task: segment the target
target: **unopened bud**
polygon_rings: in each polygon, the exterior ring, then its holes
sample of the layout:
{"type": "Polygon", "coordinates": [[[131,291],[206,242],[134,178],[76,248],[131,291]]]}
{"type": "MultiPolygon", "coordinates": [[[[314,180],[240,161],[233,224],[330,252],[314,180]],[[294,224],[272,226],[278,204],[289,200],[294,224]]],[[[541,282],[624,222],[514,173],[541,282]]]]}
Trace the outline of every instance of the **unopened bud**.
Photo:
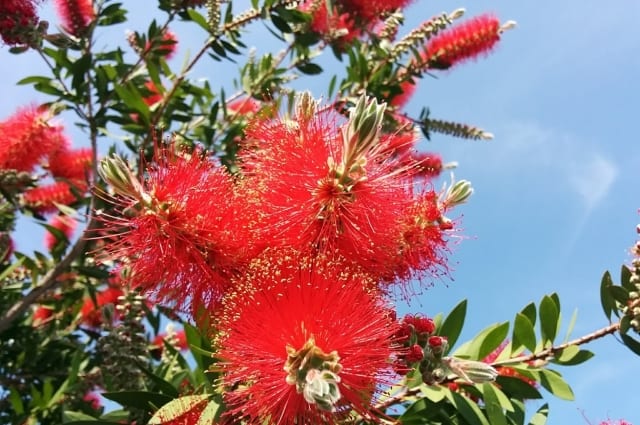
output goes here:
{"type": "Polygon", "coordinates": [[[312,96],[310,92],[306,91],[299,95],[296,104],[296,117],[300,122],[307,123],[311,121],[315,115],[317,110],[317,102],[312,96]]]}
{"type": "Polygon", "coordinates": [[[517,25],[516,21],[510,20],[504,23],[503,23],[499,30],[500,34],[501,33],[505,31],[510,30],[516,27],[517,25]]]}
{"type": "Polygon", "coordinates": [[[120,157],[116,155],[112,155],[101,160],[98,169],[98,174],[109,184],[113,187],[116,193],[128,197],[140,200],[146,205],[150,204],[150,196],[145,192],[141,183],[133,173],[126,162],[120,157]]]}
{"type": "Polygon", "coordinates": [[[442,359],[444,364],[448,366],[451,372],[468,383],[472,384],[476,383],[493,382],[499,374],[495,368],[488,364],[483,362],[468,360],[463,360],[452,357],[446,357],[442,359]]]}
{"type": "Polygon", "coordinates": [[[470,182],[466,180],[462,180],[454,183],[452,178],[452,185],[448,189],[445,194],[443,203],[447,207],[453,207],[465,203],[473,193],[473,189],[470,182]]]}
{"type": "Polygon", "coordinates": [[[460,18],[465,14],[466,10],[463,8],[458,8],[449,14],[449,18],[452,20],[455,20],[460,18]]]}
{"type": "Polygon", "coordinates": [[[348,124],[343,129],[343,138],[345,157],[345,162],[349,162],[354,159],[358,158],[367,152],[378,143],[380,130],[386,108],[386,103],[379,104],[376,99],[372,99],[363,94],[358,100],[356,104],[350,111],[348,124]]]}

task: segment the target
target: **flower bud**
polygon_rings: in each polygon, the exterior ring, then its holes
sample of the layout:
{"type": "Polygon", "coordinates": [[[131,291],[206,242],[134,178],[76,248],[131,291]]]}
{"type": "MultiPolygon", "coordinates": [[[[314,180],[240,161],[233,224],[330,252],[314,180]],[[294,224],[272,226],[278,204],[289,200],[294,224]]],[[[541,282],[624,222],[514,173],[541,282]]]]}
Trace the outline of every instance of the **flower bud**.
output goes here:
{"type": "Polygon", "coordinates": [[[448,366],[451,372],[468,383],[472,384],[476,383],[493,382],[498,375],[497,370],[487,363],[470,360],[463,360],[452,357],[446,357],[442,359],[444,364],[448,366]]]}

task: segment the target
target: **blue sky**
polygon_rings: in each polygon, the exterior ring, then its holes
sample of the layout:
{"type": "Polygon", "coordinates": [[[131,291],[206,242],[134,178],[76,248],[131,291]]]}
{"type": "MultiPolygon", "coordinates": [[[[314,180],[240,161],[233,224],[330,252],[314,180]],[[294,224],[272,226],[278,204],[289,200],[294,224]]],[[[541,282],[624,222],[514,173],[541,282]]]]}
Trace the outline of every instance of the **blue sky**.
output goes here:
{"type": "MultiPolygon", "coordinates": [[[[434,117],[476,124],[496,135],[491,142],[472,142],[437,136],[420,144],[422,149],[440,152],[446,161],[459,161],[456,177],[472,180],[476,191],[470,203],[459,210],[465,239],[454,248],[452,280],[438,282],[407,308],[430,315],[449,310],[463,298],[469,298],[470,307],[465,336],[470,338],[487,325],[511,319],[523,306],[551,292],[559,292],[566,325],[575,308],[579,316],[573,335],[577,337],[608,325],[600,308],[598,291],[601,274],[608,269],[617,277],[621,264],[630,262],[628,248],[636,241],[635,227],[640,221],[640,152],[636,128],[640,90],[636,80],[640,72],[640,38],[636,27],[640,17],[640,2],[611,2],[607,4],[593,0],[541,1],[529,2],[474,0],[466,3],[448,0],[436,3],[417,0],[408,11],[407,28],[439,13],[466,6],[468,17],[490,10],[503,20],[516,19],[519,27],[507,33],[491,56],[420,81],[418,90],[406,109],[417,116],[422,106],[429,106],[434,117]]],[[[589,345],[597,357],[582,366],[561,369],[576,394],[576,402],[566,402],[549,397],[551,407],[550,424],[586,424],[581,412],[595,425],[607,417],[640,423],[637,391],[632,389],[640,373],[640,359],[610,337],[589,345]]],[[[44,98],[14,83],[22,77],[46,72],[36,54],[12,56],[0,47],[0,93],[0,118],[9,115],[17,105],[44,98]]],[[[141,29],[148,12],[142,2],[125,1],[125,5],[133,10],[131,23],[114,28],[99,39],[98,46],[123,42],[125,29],[141,29]]],[[[235,66],[205,64],[194,71],[194,77],[208,78],[213,82],[228,81],[235,66]]],[[[22,222],[18,241],[20,250],[42,249],[40,229],[22,222]]],[[[202,38],[198,31],[185,32],[181,26],[176,30],[184,46],[190,39],[195,47],[202,38]]],[[[77,146],[86,138],[66,123],[77,146]]],[[[173,64],[178,68],[186,49],[181,49],[173,64]]],[[[44,6],[43,16],[51,16],[50,5],[44,6]]],[[[530,402],[532,412],[538,404],[530,402]]]]}

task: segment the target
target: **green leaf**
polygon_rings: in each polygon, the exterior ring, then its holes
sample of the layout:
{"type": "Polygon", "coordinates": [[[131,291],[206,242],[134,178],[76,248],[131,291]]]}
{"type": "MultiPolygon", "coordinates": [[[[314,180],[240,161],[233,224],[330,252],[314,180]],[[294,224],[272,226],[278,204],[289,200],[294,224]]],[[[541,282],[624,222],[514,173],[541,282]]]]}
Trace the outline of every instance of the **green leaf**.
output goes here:
{"type": "Polygon", "coordinates": [[[512,337],[512,344],[513,350],[515,350],[522,346],[526,347],[530,352],[535,352],[537,342],[535,332],[534,325],[524,313],[517,313],[514,322],[514,327],[512,337]]]}
{"type": "Polygon", "coordinates": [[[615,301],[612,296],[609,288],[613,286],[613,282],[609,271],[606,271],[603,276],[601,280],[600,291],[600,295],[602,307],[606,317],[610,320],[613,311],[616,311],[616,306],[615,301]]]}
{"type": "Polygon", "coordinates": [[[193,410],[208,400],[210,396],[209,394],[205,394],[201,395],[196,395],[186,396],[172,400],[164,405],[159,409],[155,413],[149,421],[147,425],[160,425],[176,419],[181,416],[193,410]]]}
{"type": "Polygon", "coordinates": [[[504,342],[507,336],[509,328],[509,321],[492,325],[486,328],[476,335],[469,343],[462,346],[456,351],[456,355],[468,357],[475,360],[481,360],[483,359],[497,348],[504,342]]]}
{"type": "Polygon", "coordinates": [[[78,421],[90,421],[92,424],[97,419],[93,417],[82,412],[72,411],[64,411],[63,414],[63,423],[73,422],[78,421]]]}
{"type": "Polygon", "coordinates": [[[527,317],[531,323],[535,326],[536,325],[537,317],[537,311],[535,303],[532,302],[523,308],[520,313],[527,317]]]}
{"type": "Polygon", "coordinates": [[[552,343],[555,339],[559,325],[559,307],[551,296],[544,296],[540,304],[539,310],[541,334],[543,341],[552,343]]]}
{"type": "Polygon", "coordinates": [[[210,29],[208,23],[206,19],[203,15],[199,13],[195,10],[191,8],[190,7],[187,11],[188,17],[199,26],[205,30],[205,31],[210,32],[210,29]]]}
{"type": "Polygon", "coordinates": [[[623,305],[627,303],[629,299],[629,295],[627,290],[621,286],[619,286],[613,285],[608,288],[610,293],[615,300],[619,303],[623,305]]]}
{"type": "Polygon", "coordinates": [[[560,375],[560,374],[550,369],[541,369],[535,372],[539,375],[541,385],[551,393],[559,398],[570,401],[574,400],[574,394],[569,386],[560,375]]]}
{"type": "Polygon", "coordinates": [[[272,13],[271,18],[271,19],[275,27],[283,33],[291,33],[293,32],[291,28],[287,22],[281,17],[277,15],[273,14],[272,13]]]}
{"type": "Polygon", "coordinates": [[[420,391],[422,395],[435,403],[438,403],[446,397],[446,393],[443,387],[439,385],[430,385],[422,384],[420,387],[420,391]]]}
{"type": "Polygon", "coordinates": [[[577,321],[577,313],[578,313],[577,309],[575,309],[570,320],[569,324],[567,328],[566,334],[564,342],[566,343],[568,341],[577,321]]]}
{"type": "Polygon", "coordinates": [[[539,408],[529,423],[529,425],[545,425],[547,422],[548,415],[549,411],[548,404],[545,404],[539,408]]]}
{"type": "Polygon", "coordinates": [[[102,396],[108,399],[116,402],[125,407],[132,407],[144,410],[146,411],[152,408],[161,406],[173,400],[173,398],[163,394],[141,391],[124,391],[120,392],[111,392],[103,393],[102,396]]]}
{"type": "Polygon", "coordinates": [[[633,338],[623,333],[619,334],[622,339],[624,344],[637,355],[640,355],[640,342],[637,341],[633,338]]]}
{"type": "Polygon", "coordinates": [[[200,417],[196,425],[210,425],[215,423],[219,416],[220,403],[214,401],[210,401],[202,412],[200,417]]]}
{"type": "Polygon", "coordinates": [[[571,345],[557,353],[553,361],[555,363],[567,366],[576,365],[580,364],[588,360],[594,356],[594,354],[587,350],[581,350],[577,345],[571,345]]]}
{"type": "Polygon", "coordinates": [[[511,424],[515,425],[524,424],[525,418],[525,406],[523,402],[519,400],[512,400],[512,403],[515,409],[511,412],[507,412],[507,417],[511,424]]]}
{"type": "Polygon", "coordinates": [[[494,389],[493,384],[489,383],[483,383],[482,388],[483,398],[485,406],[485,410],[488,418],[491,425],[507,425],[507,420],[502,406],[494,389]]]}
{"type": "Polygon", "coordinates": [[[508,376],[498,376],[496,381],[504,393],[508,395],[512,399],[540,399],[543,397],[536,388],[519,378],[508,376]]]}
{"type": "Polygon", "coordinates": [[[306,62],[308,63],[299,64],[296,68],[303,73],[309,75],[315,75],[319,74],[323,72],[323,69],[318,65],[310,62],[306,62]]]}
{"type": "Polygon", "coordinates": [[[451,310],[440,327],[436,330],[438,335],[446,336],[448,340],[449,349],[455,345],[460,335],[465,320],[467,308],[467,300],[463,300],[451,310]]]}
{"type": "Polygon", "coordinates": [[[140,362],[136,362],[136,364],[145,375],[157,386],[158,390],[167,395],[171,397],[179,397],[179,391],[170,383],[161,377],[156,375],[152,371],[148,369],[140,362]]]}
{"type": "Polygon", "coordinates": [[[477,403],[462,395],[456,392],[449,392],[450,396],[449,399],[456,408],[458,414],[464,418],[469,425],[491,425],[479,407],[477,403]]]}

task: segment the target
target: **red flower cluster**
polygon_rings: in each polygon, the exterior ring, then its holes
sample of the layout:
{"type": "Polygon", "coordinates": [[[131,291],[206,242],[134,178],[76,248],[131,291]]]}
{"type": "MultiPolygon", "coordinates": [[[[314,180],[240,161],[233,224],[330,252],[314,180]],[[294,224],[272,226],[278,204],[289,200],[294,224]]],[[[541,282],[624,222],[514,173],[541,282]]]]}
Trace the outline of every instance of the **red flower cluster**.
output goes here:
{"type": "Polygon", "coordinates": [[[12,45],[19,45],[28,44],[39,21],[36,11],[36,0],[2,0],[0,3],[0,36],[5,44],[12,45]]]}
{"type": "Polygon", "coordinates": [[[408,316],[400,327],[387,303],[390,285],[444,270],[447,234],[453,225],[442,214],[463,197],[442,198],[419,178],[418,164],[405,162],[398,152],[400,143],[385,142],[380,135],[384,106],[362,97],[354,106],[348,120],[324,111],[306,94],[299,101],[293,118],[260,117],[249,125],[238,159],[239,174],[233,177],[200,149],[185,150],[175,142],[160,147],[139,180],[123,160],[113,156],[102,161],[100,175],[114,187],[113,211],[102,215],[109,259],[120,260],[130,283],[158,300],[173,302],[178,307],[190,306],[197,320],[204,311],[217,331],[216,344],[221,360],[226,404],[230,407],[226,418],[258,425],[270,420],[280,424],[332,424],[352,414],[374,421],[366,410],[393,374],[390,360],[404,357],[413,364],[425,356],[443,356],[447,339],[433,335],[435,327],[431,319],[408,316]],[[409,328],[418,333],[407,338],[409,328]]]}
{"type": "Polygon", "coordinates": [[[93,5],[93,0],[55,0],[56,10],[62,22],[62,28],[70,34],[77,37],[81,37],[96,18],[95,11],[93,5]]]}

